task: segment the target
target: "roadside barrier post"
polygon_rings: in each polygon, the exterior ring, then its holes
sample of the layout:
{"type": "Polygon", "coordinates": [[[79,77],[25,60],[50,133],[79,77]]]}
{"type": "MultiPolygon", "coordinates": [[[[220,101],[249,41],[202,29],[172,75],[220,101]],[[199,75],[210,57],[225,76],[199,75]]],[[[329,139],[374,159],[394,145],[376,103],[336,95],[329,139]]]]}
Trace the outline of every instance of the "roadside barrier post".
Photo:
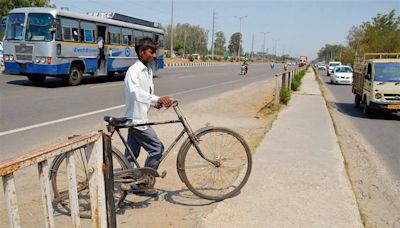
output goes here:
{"type": "Polygon", "coordinates": [[[276,107],[279,103],[280,97],[280,85],[279,74],[276,74],[275,77],[276,86],[275,91],[275,95],[274,104],[276,107]]]}
{"type": "Polygon", "coordinates": [[[104,167],[104,177],[106,197],[107,221],[108,226],[107,227],[111,228],[115,228],[116,226],[115,201],[114,203],[114,186],[113,165],[112,156],[111,137],[107,134],[101,131],[99,132],[102,134],[103,142],[104,167]]]}

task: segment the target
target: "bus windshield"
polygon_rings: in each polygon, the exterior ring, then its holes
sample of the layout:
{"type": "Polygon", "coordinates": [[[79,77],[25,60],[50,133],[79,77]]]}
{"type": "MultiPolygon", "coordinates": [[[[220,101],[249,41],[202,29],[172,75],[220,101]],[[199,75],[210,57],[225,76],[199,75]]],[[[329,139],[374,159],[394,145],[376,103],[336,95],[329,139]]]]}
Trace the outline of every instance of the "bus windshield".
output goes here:
{"type": "Polygon", "coordinates": [[[53,18],[50,14],[42,13],[30,13],[28,16],[27,25],[27,29],[25,39],[28,41],[51,41],[52,39],[52,34],[51,30],[53,22],[53,18]]]}
{"type": "Polygon", "coordinates": [[[9,14],[7,19],[7,23],[6,30],[7,28],[5,40],[22,40],[23,38],[22,33],[23,33],[25,18],[25,14],[23,13],[12,13],[10,14],[9,14]]]}
{"type": "Polygon", "coordinates": [[[397,63],[393,62],[391,63],[378,63],[374,64],[375,72],[375,81],[388,82],[400,82],[400,63],[397,63]]]}

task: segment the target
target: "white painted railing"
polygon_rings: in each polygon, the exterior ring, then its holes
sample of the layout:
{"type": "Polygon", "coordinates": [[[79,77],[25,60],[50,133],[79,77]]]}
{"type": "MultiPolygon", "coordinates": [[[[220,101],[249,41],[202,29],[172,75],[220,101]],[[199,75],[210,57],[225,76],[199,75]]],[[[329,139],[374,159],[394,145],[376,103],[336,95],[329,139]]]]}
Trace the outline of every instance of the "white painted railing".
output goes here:
{"type": "Polygon", "coordinates": [[[60,143],[54,144],[12,159],[0,162],[0,175],[2,178],[4,194],[4,198],[8,215],[9,227],[21,227],[20,217],[18,212],[17,193],[15,186],[14,173],[27,166],[37,165],[41,189],[42,203],[46,227],[55,227],[51,197],[51,192],[49,174],[49,167],[48,160],[60,154],[67,153],[67,169],[71,215],[72,222],[71,227],[80,227],[79,205],[77,187],[74,151],[82,147],[86,147],[87,159],[89,170],[89,176],[88,174],[91,211],[92,227],[107,227],[107,219],[105,191],[103,167],[103,148],[102,133],[98,132],[94,132],[86,135],[77,136],[60,143]]]}

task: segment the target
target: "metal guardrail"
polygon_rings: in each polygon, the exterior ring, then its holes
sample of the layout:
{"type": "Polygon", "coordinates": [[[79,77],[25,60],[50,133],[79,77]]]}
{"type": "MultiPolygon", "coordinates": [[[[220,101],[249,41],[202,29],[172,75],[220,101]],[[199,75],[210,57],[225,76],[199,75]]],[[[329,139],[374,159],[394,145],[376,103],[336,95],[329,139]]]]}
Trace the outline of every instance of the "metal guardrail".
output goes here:
{"type": "Polygon", "coordinates": [[[274,104],[275,106],[279,104],[280,102],[280,95],[282,88],[288,88],[290,92],[291,88],[291,86],[294,76],[304,69],[304,67],[298,68],[296,67],[295,69],[289,70],[279,73],[275,75],[275,85],[274,104]]]}
{"type": "Polygon", "coordinates": [[[91,221],[93,227],[107,227],[107,216],[105,183],[103,170],[104,166],[103,161],[103,132],[94,132],[89,134],[74,137],[59,143],[53,144],[12,159],[0,162],[0,175],[2,178],[4,194],[4,198],[8,215],[9,227],[21,227],[21,224],[18,210],[17,193],[15,186],[14,173],[26,167],[37,165],[41,190],[42,205],[44,212],[44,218],[46,227],[55,227],[53,215],[53,207],[51,197],[51,191],[49,175],[49,167],[48,160],[58,155],[66,153],[67,173],[68,178],[69,194],[71,208],[72,227],[80,227],[80,217],[75,164],[74,151],[85,146],[89,173],[88,175],[91,210],[91,221]]]}

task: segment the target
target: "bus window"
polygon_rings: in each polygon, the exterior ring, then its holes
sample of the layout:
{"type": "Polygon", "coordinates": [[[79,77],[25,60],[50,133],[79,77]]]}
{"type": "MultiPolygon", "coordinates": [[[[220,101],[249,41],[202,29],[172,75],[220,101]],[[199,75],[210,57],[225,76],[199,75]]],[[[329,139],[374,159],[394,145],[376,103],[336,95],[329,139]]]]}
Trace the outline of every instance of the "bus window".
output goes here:
{"type": "Polygon", "coordinates": [[[139,41],[139,40],[143,38],[143,32],[138,30],[134,30],[133,34],[134,36],[134,42],[136,45],[139,41]]]}
{"type": "Polygon", "coordinates": [[[132,30],[130,29],[123,28],[122,31],[122,44],[127,45],[131,45],[132,43],[132,30]]]}
{"type": "Polygon", "coordinates": [[[162,48],[163,46],[163,35],[159,34],[157,34],[156,37],[157,42],[159,47],[162,48]]]}
{"type": "Polygon", "coordinates": [[[148,32],[144,32],[144,36],[142,37],[148,37],[154,39],[154,37],[152,33],[148,32]]]}
{"type": "Polygon", "coordinates": [[[93,23],[82,21],[81,21],[80,25],[81,31],[82,41],[91,43],[95,42],[95,33],[96,25],[93,23]]]}
{"type": "Polygon", "coordinates": [[[63,39],[65,41],[79,41],[79,22],[76,20],[64,18],[61,18],[61,22],[63,39]]]}
{"type": "Polygon", "coordinates": [[[120,35],[121,35],[120,33],[121,29],[119,27],[111,26],[109,28],[109,34],[110,44],[120,44],[120,35]]]}
{"type": "Polygon", "coordinates": [[[6,40],[21,40],[23,39],[22,35],[24,27],[25,19],[25,14],[23,13],[12,13],[8,15],[8,18],[6,22],[7,23],[6,30],[6,40]]]}
{"type": "Polygon", "coordinates": [[[56,35],[55,39],[58,41],[62,40],[62,29],[60,19],[57,19],[56,22],[56,35]]]}
{"type": "Polygon", "coordinates": [[[44,13],[30,13],[28,16],[27,24],[27,28],[25,38],[28,41],[49,41],[53,40],[52,34],[50,30],[53,24],[53,18],[50,14],[44,13]]]}

